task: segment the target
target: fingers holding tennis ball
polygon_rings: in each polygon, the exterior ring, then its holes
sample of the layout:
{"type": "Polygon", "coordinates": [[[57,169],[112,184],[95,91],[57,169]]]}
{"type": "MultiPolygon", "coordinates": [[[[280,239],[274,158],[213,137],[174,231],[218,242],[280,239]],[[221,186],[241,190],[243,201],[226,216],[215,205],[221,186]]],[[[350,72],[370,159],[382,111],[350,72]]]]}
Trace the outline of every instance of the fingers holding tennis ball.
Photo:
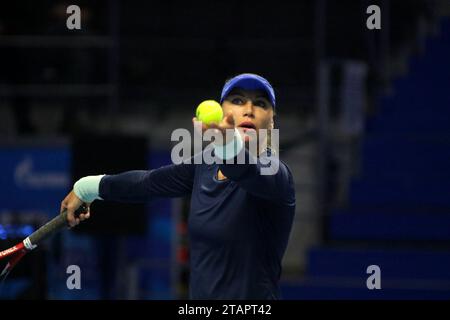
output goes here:
{"type": "Polygon", "coordinates": [[[222,107],[219,103],[213,100],[206,100],[199,104],[196,110],[196,115],[193,119],[194,128],[198,131],[200,131],[204,132],[209,129],[215,129],[220,131],[226,137],[226,129],[234,129],[234,120],[232,112],[229,112],[224,116],[222,107]]]}

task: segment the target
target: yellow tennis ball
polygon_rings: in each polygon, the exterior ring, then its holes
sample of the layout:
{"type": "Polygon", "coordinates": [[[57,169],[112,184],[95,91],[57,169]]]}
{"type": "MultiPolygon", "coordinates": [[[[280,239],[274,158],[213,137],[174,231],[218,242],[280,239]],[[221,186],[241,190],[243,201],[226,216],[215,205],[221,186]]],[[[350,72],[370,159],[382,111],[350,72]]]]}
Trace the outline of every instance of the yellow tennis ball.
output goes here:
{"type": "Polygon", "coordinates": [[[222,121],[223,115],[223,111],[221,105],[217,102],[213,100],[206,100],[199,104],[196,110],[196,116],[199,121],[201,121],[206,124],[209,125],[213,123],[218,124],[222,121]]]}

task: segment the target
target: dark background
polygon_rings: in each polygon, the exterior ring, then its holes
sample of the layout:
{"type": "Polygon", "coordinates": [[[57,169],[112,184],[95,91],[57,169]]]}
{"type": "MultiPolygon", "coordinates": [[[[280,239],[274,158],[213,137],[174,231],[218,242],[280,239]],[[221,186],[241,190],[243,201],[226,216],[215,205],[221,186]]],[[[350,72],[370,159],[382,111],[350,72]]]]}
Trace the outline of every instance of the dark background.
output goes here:
{"type": "MultiPolygon", "coordinates": [[[[195,107],[205,99],[218,99],[225,80],[242,72],[258,73],[270,80],[277,94],[276,127],[280,129],[280,157],[290,166],[296,182],[297,210],[292,234],[283,264],[282,291],[285,299],[450,299],[450,169],[449,85],[450,81],[450,7],[448,1],[429,0],[268,1],[70,1],[26,1],[0,3],[0,165],[1,169],[0,244],[3,249],[35,227],[58,212],[59,204],[76,179],[86,174],[112,173],[135,169],[149,169],[170,163],[171,133],[176,128],[190,128],[195,107]],[[73,3],[81,7],[81,30],[66,29],[67,7],[73,3]],[[381,30],[369,30],[366,26],[368,5],[381,7],[381,30]],[[380,266],[382,290],[369,290],[366,285],[369,265],[380,266]]],[[[0,295],[4,299],[176,299],[186,297],[189,271],[186,226],[188,199],[158,200],[142,205],[107,204],[96,220],[74,232],[63,232],[33,253],[23,265],[32,266],[31,271],[22,266],[11,275],[0,295]],[[65,268],[75,263],[83,270],[81,291],[67,290],[65,268]]]]}

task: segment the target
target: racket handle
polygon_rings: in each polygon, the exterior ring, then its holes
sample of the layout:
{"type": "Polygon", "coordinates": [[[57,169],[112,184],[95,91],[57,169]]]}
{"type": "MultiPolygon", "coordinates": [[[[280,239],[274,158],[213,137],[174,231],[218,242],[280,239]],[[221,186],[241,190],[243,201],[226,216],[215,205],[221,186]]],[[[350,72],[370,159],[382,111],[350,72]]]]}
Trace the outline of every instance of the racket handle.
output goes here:
{"type": "MultiPolygon", "coordinates": [[[[34,249],[37,245],[40,242],[46,238],[53,233],[59,231],[67,226],[67,210],[65,210],[54,218],[41,227],[29,236],[23,241],[26,248],[30,250],[34,249]]],[[[87,212],[87,208],[84,204],[75,211],[75,215],[78,216],[82,213],[87,212]]]]}

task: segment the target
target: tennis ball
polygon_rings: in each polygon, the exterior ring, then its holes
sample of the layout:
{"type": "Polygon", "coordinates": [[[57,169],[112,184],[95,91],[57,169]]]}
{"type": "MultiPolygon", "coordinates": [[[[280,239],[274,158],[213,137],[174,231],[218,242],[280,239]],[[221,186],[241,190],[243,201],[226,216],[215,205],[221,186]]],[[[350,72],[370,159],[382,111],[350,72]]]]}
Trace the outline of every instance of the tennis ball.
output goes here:
{"type": "Polygon", "coordinates": [[[196,116],[199,121],[201,121],[207,125],[209,125],[213,123],[218,124],[222,121],[223,115],[223,111],[221,105],[217,102],[213,100],[206,100],[199,104],[196,110],[196,116]]]}

